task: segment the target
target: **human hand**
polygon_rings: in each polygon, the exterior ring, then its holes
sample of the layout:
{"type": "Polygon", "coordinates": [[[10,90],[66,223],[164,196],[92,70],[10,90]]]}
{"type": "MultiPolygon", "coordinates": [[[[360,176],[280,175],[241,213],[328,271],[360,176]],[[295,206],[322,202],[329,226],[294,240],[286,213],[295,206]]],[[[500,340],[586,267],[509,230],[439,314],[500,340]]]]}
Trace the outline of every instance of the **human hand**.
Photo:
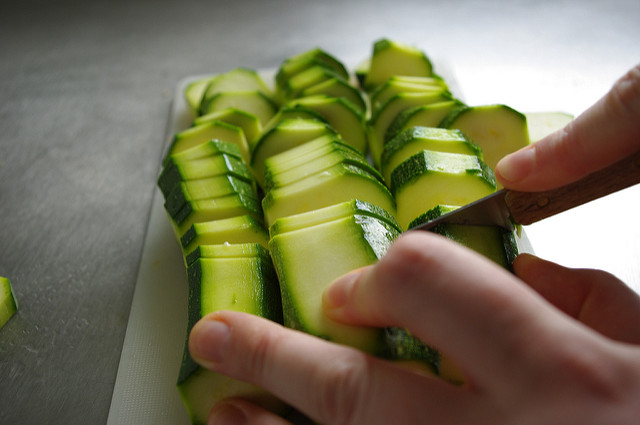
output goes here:
{"type": "MultiPolygon", "coordinates": [[[[239,313],[221,312],[208,316],[194,327],[190,340],[191,354],[204,366],[233,377],[260,385],[322,424],[412,424],[425,422],[455,424],[486,423],[497,424],[633,424],[640,415],[640,345],[640,311],[640,298],[610,274],[566,269],[525,255],[514,264],[515,273],[531,286],[475,253],[459,247],[439,236],[420,232],[410,232],[400,237],[378,264],[356,271],[337,280],[325,294],[327,315],[351,324],[405,327],[428,344],[436,346],[460,367],[466,378],[466,385],[456,387],[438,378],[412,372],[398,365],[276,325],[263,319],[239,313]],[[557,290],[548,276],[570,283],[557,290]]],[[[242,400],[229,400],[214,408],[212,422],[233,412],[247,424],[286,424],[284,420],[242,400]]]]}
{"type": "Polygon", "coordinates": [[[503,186],[511,189],[525,191],[538,191],[552,189],[572,182],[592,172],[596,171],[640,150],[640,63],[618,80],[607,94],[564,128],[531,145],[503,158],[496,166],[495,173],[497,178],[503,186]]]}

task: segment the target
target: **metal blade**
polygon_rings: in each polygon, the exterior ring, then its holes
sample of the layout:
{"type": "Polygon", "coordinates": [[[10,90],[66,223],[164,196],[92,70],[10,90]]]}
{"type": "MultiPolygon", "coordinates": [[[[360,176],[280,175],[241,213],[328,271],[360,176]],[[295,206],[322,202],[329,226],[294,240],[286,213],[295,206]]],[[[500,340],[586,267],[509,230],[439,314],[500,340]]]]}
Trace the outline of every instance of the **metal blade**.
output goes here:
{"type": "Polygon", "coordinates": [[[445,223],[454,224],[479,225],[487,225],[500,226],[510,230],[514,230],[514,224],[511,218],[511,214],[505,201],[507,190],[503,189],[492,194],[430,221],[417,226],[409,230],[428,230],[436,225],[445,223]]]}

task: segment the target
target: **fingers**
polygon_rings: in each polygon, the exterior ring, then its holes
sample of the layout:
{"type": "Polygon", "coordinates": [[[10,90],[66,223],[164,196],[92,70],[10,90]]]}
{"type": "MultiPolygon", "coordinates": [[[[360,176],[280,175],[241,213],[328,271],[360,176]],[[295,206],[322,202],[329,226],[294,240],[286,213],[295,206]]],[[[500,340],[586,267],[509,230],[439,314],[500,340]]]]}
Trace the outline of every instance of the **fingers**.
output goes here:
{"type": "Polygon", "coordinates": [[[468,423],[472,395],[438,379],[411,372],[348,347],[336,345],[251,315],[234,312],[218,312],[205,317],[195,325],[190,336],[189,345],[192,356],[201,364],[210,369],[264,388],[320,423],[343,424],[357,424],[420,423],[426,414],[441,418],[440,424],[450,417],[450,423],[468,423]]]}
{"type": "Polygon", "coordinates": [[[530,345],[530,334],[545,339],[544,320],[559,313],[511,274],[480,256],[436,235],[420,232],[408,232],[399,238],[387,253],[375,266],[338,280],[325,292],[325,311],[334,319],[353,324],[380,326],[404,326],[425,342],[439,349],[452,359],[474,383],[495,382],[497,374],[508,375],[508,367],[523,348],[530,345]]]}
{"type": "Polygon", "coordinates": [[[615,277],[602,271],[582,269],[569,269],[524,253],[518,257],[514,264],[514,273],[551,303],[559,309],[593,329],[608,337],[619,341],[640,344],[640,296],[615,277]]]}
{"type": "Polygon", "coordinates": [[[496,166],[496,177],[505,187],[516,190],[529,191],[547,190],[573,182],[586,175],[612,164],[618,160],[640,150],[640,125],[637,120],[640,115],[640,64],[617,81],[611,90],[591,107],[564,128],[531,145],[505,157],[496,166]]]}
{"type": "Polygon", "coordinates": [[[291,425],[291,423],[280,417],[247,401],[239,399],[229,399],[219,403],[212,409],[208,423],[212,425],[291,425]]]}

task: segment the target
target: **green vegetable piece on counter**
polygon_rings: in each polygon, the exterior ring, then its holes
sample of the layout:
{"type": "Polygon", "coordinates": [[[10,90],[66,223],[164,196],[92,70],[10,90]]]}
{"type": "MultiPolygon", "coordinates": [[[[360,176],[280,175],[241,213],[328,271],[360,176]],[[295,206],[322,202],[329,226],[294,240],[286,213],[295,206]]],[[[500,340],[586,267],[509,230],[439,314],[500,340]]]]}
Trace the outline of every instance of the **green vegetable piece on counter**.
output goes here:
{"type": "Polygon", "coordinates": [[[262,132],[262,125],[257,116],[246,111],[234,108],[228,108],[222,110],[198,117],[194,119],[194,126],[213,121],[221,121],[238,127],[242,129],[246,139],[249,144],[262,132]]]}
{"type": "Polygon", "coordinates": [[[5,277],[0,277],[0,327],[1,329],[18,310],[18,305],[9,279],[5,277]]]}

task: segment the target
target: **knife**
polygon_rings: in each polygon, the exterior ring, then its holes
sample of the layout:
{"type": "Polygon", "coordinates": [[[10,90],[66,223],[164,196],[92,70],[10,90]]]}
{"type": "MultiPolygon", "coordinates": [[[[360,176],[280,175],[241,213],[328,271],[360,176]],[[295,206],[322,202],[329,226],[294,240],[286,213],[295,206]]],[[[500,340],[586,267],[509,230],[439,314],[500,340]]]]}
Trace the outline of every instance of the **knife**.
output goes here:
{"type": "Polygon", "coordinates": [[[526,192],[503,189],[432,220],[414,227],[409,230],[428,230],[439,224],[497,225],[510,230],[514,229],[516,224],[528,225],[599,198],[634,185],[640,182],[640,150],[610,166],[590,174],[580,180],[552,190],[537,192],[526,192]]]}

